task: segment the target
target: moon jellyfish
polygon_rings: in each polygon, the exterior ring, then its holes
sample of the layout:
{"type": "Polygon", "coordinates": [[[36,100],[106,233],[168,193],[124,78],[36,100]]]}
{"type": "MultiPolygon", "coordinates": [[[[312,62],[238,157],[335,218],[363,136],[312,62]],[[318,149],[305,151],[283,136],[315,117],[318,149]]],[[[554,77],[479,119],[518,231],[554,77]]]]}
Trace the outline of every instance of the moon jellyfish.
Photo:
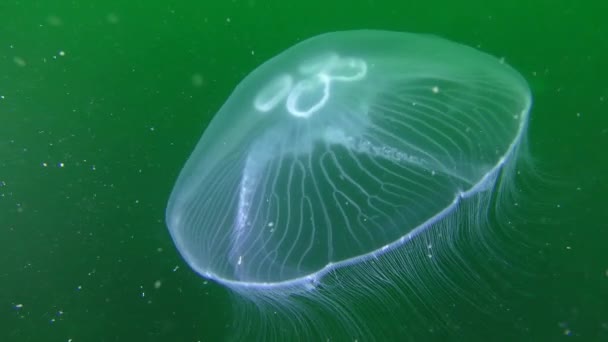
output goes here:
{"type": "Polygon", "coordinates": [[[230,288],[246,309],[241,320],[261,319],[257,334],[278,340],[282,330],[313,338],[327,338],[329,331],[340,331],[353,339],[375,335],[357,306],[364,302],[381,310],[395,303],[407,301],[419,274],[441,272],[441,262],[428,263],[429,254],[456,249],[451,245],[459,231],[483,227],[490,208],[499,205],[515,170],[514,165],[524,139],[532,96],[524,78],[503,61],[478,50],[430,35],[365,30],[328,33],[300,42],[256,68],[237,86],[210,123],[181,172],[170,197],[165,218],[176,247],[190,267],[203,277],[230,288]]]}

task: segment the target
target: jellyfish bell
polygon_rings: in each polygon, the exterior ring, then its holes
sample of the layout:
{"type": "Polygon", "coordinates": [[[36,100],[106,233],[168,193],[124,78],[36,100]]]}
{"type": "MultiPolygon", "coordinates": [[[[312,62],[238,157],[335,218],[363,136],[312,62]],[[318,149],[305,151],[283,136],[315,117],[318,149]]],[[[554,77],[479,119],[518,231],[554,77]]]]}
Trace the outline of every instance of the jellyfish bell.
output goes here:
{"type": "MultiPolygon", "coordinates": [[[[301,42],[261,65],[239,84],[211,122],[179,175],[167,207],[167,224],[175,245],[187,263],[203,277],[215,280],[254,302],[262,310],[289,312],[300,318],[289,326],[309,327],[319,312],[302,303],[317,302],[327,312],[340,312],[337,324],[347,330],[366,331],[365,324],[349,305],[352,294],[383,297],[376,290],[390,282],[397,293],[403,278],[424,266],[416,265],[412,250],[421,249],[428,254],[430,240],[440,240],[472,217],[483,217],[488,210],[493,190],[507,182],[525,133],[531,98],[527,83],[515,70],[494,57],[462,45],[428,35],[365,30],[328,33],[301,42]],[[336,287],[338,274],[343,281],[336,287]]],[[[393,294],[393,301],[405,300],[393,294]]]]}

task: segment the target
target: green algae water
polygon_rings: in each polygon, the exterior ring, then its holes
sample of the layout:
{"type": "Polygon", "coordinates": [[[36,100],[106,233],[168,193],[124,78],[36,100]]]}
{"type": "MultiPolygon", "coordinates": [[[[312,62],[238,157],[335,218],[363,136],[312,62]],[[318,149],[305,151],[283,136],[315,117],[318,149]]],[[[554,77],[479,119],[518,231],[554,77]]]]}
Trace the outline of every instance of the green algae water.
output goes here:
{"type": "MultiPolygon", "coordinates": [[[[0,6],[0,243],[1,250],[0,341],[56,340],[61,341],[226,341],[233,340],[354,341],[511,341],[602,340],[608,338],[608,312],[602,300],[608,295],[605,194],[608,189],[608,118],[608,89],[605,84],[608,47],[603,2],[538,4],[525,1],[493,6],[482,2],[407,4],[397,1],[291,3],[251,1],[166,4],[142,2],[28,3],[8,1],[0,6]],[[394,253],[374,253],[359,269],[337,268],[288,291],[258,292],[227,287],[214,278],[195,273],[177,250],[166,225],[165,207],[178,175],[200,139],[212,129],[236,86],[257,68],[281,53],[320,34],[363,29],[436,35],[493,56],[499,68],[515,68],[529,86],[533,103],[516,163],[495,175],[498,184],[511,174],[508,188],[485,183],[478,195],[463,203],[456,216],[416,235],[394,253]]],[[[257,158],[248,175],[261,175],[266,165],[279,166],[278,155],[291,149],[292,154],[275,173],[278,187],[301,174],[302,156],[326,153],[328,175],[338,175],[340,165],[348,177],[327,178],[347,191],[326,205],[329,220],[343,217],[334,230],[352,239],[327,254],[327,233],[308,237],[311,259],[295,243],[299,238],[295,216],[269,220],[274,209],[285,208],[286,198],[269,196],[270,210],[260,211],[266,227],[253,235],[242,235],[224,257],[211,258],[204,268],[232,281],[272,283],[310,276],[325,266],[384,247],[407,233],[391,222],[424,222],[423,209],[441,205],[440,196],[429,202],[415,195],[430,190],[448,189],[464,191],[502,159],[505,131],[472,119],[470,126],[482,129],[460,132],[458,120],[450,125],[417,126],[422,134],[388,140],[370,132],[395,132],[405,123],[384,114],[348,121],[339,118],[307,131],[285,125],[275,115],[313,124],[327,108],[386,108],[391,96],[382,97],[383,85],[367,86],[376,96],[355,87],[376,74],[371,65],[393,57],[393,53],[375,46],[375,61],[363,53],[372,43],[358,37],[349,49],[335,49],[319,55],[286,60],[276,77],[263,77],[266,85],[241,86],[253,96],[234,102],[267,120],[257,128],[233,126],[228,145],[250,134],[274,153],[252,155],[257,158]],[[428,183],[407,196],[399,192],[411,179],[426,180],[422,159],[428,162],[445,183],[428,183]],[[482,164],[455,149],[485,152],[482,164]],[[377,208],[373,216],[357,217],[357,208],[377,208]],[[264,136],[274,125],[289,138],[264,136]],[[402,198],[416,198],[408,208],[396,209],[402,198]],[[283,240],[273,238],[285,226],[292,228],[283,240]],[[249,263],[255,259],[258,268],[238,271],[249,263]],[[383,105],[368,106],[376,98],[384,99],[383,105]],[[369,189],[354,184],[386,184],[369,189]],[[417,145],[434,147],[414,153],[417,145]],[[289,146],[287,138],[305,142],[289,146]]],[[[451,60],[466,59],[465,68],[450,69],[457,83],[421,82],[414,87],[417,102],[426,99],[427,108],[443,108],[440,97],[467,104],[469,119],[484,112],[490,102],[474,105],[472,92],[456,92],[474,67],[486,70],[485,62],[459,50],[451,52],[451,60]]],[[[510,99],[526,98],[496,90],[513,88],[493,79],[475,91],[510,99]]],[[[194,221],[225,217],[224,203],[238,203],[238,196],[230,200],[208,200],[212,210],[194,221]]],[[[205,188],[211,190],[232,177],[229,168],[205,188]]],[[[506,102],[492,102],[493,111],[512,112],[506,102]]],[[[270,186],[272,178],[259,176],[258,183],[270,186]]],[[[323,206],[311,211],[321,221],[323,206]]],[[[205,237],[208,248],[223,248],[205,237]]],[[[401,71],[382,76],[399,78],[401,71]]]]}

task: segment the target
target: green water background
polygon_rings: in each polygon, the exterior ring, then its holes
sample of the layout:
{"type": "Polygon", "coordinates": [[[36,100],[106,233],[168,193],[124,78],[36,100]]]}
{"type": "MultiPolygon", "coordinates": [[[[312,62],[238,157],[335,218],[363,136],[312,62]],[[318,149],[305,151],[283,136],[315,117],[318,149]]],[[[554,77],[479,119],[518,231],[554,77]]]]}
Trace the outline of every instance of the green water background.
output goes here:
{"type": "MultiPolygon", "coordinates": [[[[368,28],[437,34],[505,58],[529,80],[534,96],[529,134],[531,151],[552,181],[539,188],[543,210],[525,211],[543,220],[530,223],[528,238],[536,249],[527,258],[543,270],[520,290],[526,295],[516,297],[516,321],[504,321],[495,328],[496,338],[524,341],[608,341],[608,26],[606,1],[337,1],[219,0],[179,2],[137,1],[2,1],[0,5],[0,341],[223,341],[232,331],[232,308],[227,290],[195,275],[178,256],[164,224],[164,207],[176,176],[207,124],[238,82],[257,65],[302,39],[327,31],[368,28]]],[[[468,327],[483,327],[486,322],[462,316],[468,327]]],[[[333,341],[348,339],[328,333],[333,341]]]]}

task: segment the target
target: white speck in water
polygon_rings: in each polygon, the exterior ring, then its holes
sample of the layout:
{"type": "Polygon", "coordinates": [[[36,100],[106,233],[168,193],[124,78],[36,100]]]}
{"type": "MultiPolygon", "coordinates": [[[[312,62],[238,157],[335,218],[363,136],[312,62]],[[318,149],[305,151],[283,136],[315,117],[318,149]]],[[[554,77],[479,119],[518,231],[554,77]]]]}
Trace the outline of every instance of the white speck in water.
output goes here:
{"type": "Polygon", "coordinates": [[[116,24],[119,22],[119,18],[117,14],[114,13],[110,13],[106,15],[106,21],[110,24],[116,24]]]}
{"type": "Polygon", "coordinates": [[[191,76],[192,85],[195,87],[202,87],[204,84],[205,86],[205,80],[202,74],[198,73],[196,73],[191,76]]]}
{"type": "Polygon", "coordinates": [[[17,66],[21,67],[25,67],[27,64],[27,62],[22,58],[18,56],[14,56],[16,57],[13,57],[13,61],[17,66]]]}

